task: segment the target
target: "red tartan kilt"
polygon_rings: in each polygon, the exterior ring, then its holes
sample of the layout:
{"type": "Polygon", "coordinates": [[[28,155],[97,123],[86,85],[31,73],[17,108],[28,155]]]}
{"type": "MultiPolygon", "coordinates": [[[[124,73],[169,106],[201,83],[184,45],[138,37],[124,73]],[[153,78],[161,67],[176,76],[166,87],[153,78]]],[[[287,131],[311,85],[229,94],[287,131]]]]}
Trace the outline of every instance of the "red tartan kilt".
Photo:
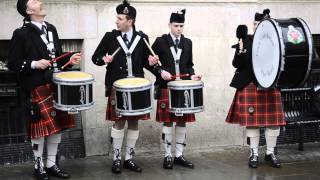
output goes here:
{"type": "Polygon", "coordinates": [[[142,115],[134,116],[120,116],[122,117],[117,116],[115,102],[115,96],[116,92],[115,89],[112,89],[111,94],[108,98],[107,102],[106,115],[106,120],[109,121],[127,120],[149,120],[150,118],[150,113],[142,115]]]}
{"type": "Polygon", "coordinates": [[[244,88],[240,90],[237,90],[233,101],[226,119],[226,122],[234,124],[239,124],[242,126],[250,127],[273,126],[281,126],[286,124],[284,117],[284,114],[282,106],[281,97],[280,91],[275,89],[271,90],[260,90],[258,91],[256,86],[252,82],[244,88]],[[249,114],[249,108],[254,111],[249,114]]]}
{"type": "Polygon", "coordinates": [[[161,94],[159,99],[157,103],[156,121],[159,122],[194,122],[195,120],[195,115],[193,114],[185,114],[182,116],[177,116],[173,113],[170,113],[169,110],[169,90],[167,89],[161,89],[161,94]]]}
{"type": "Polygon", "coordinates": [[[54,109],[53,104],[53,88],[51,84],[47,84],[45,85],[39,86],[35,88],[32,92],[31,97],[32,95],[32,102],[36,102],[39,103],[39,107],[41,112],[41,117],[42,117],[39,121],[35,122],[29,121],[29,135],[32,139],[51,135],[65,129],[71,128],[75,127],[75,121],[73,116],[68,114],[67,112],[54,109]]]}

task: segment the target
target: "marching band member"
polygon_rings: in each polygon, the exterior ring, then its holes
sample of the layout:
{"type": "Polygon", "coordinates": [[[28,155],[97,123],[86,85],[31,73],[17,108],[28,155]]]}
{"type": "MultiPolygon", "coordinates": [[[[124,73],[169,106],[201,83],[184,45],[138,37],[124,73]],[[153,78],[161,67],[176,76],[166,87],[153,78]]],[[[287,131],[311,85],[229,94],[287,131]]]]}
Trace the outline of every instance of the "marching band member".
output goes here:
{"type": "Polygon", "coordinates": [[[189,77],[183,77],[183,79],[201,80],[201,75],[196,75],[193,68],[192,47],[192,41],[184,36],[183,33],[185,18],[185,9],[179,12],[175,12],[171,14],[169,26],[170,32],[157,38],[152,46],[154,51],[159,57],[161,64],[160,70],[155,83],[156,99],[158,98],[156,118],[157,122],[163,123],[162,132],[162,138],[165,151],[165,156],[163,164],[163,168],[168,169],[172,169],[174,164],[181,165],[190,168],[194,168],[194,164],[183,156],[183,152],[186,145],[186,123],[195,121],[195,114],[186,114],[182,116],[177,116],[173,113],[169,113],[169,92],[167,88],[167,83],[172,80],[174,75],[189,74],[189,77]],[[173,135],[173,123],[176,123],[175,130],[176,145],[175,148],[175,155],[174,159],[171,151],[173,135]],[[176,62],[179,69],[180,74],[176,74],[176,62]],[[177,56],[180,57],[173,58],[177,56]]]}
{"type": "Polygon", "coordinates": [[[114,173],[121,173],[121,151],[124,135],[124,128],[126,121],[128,124],[128,129],[126,139],[126,151],[125,160],[122,167],[136,172],[141,172],[142,169],[133,159],[135,145],[139,135],[138,124],[138,120],[146,120],[150,119],[150,115],[148,114],[136,116],[124,116],[118,117],[115,108],[115,92],[112,88],[113,84],[116,80],[122,79],[128,76],[129,71],[132,71],[134,77],[144,77],[143,67],[149,70],[155,69],[152,66],[158,62],[158,56],[151,56],[148,48],[142,38],[148,39],[148,36],[142,32],[137,32],[135,28],[136,14],[136,9],[125,0],[122,3],[116,7],[117,15],[117,22],[116,20],[117,29],[106,33],[96,49],[92,58],[93,63],[99,66],[107,65],[106,70],[105,82],[106,92],[106,96],[108,100],[106,112],[106,120],[115,121],[111,131],[111,135],[114,153],[112,171],[114,173]],[[132,60],[132,69],[130,70],[127,63],[128,55],[132,60]],[[121,50],[113,57],[112,54],[121,46],[121,50]],[[133,53],[125,52],[127,49],[133,53]]]}
{"type": "MultiPolygon", "coordinates": [[[[48,69],[52,66],[52,57],[61,55],[62,51],[57,31],[54,25],[44,21],[46,12],[42,5],[41,0],[17,0],[17,10],[24,18],[24,23],[22,27],[14,31],[10,44],[8,60],[8,68],[18,73],[19,81],[22,90],[30,97],[31,94],[32,103],[27,103],[30,108],[29,133],[31,140],[33,153],[35,158],[34,173],[35,177],[40,180],[44,180],[48,179],[48,175],[54,176],[60,178],[70,178],[69,174],[60,169],[56,163],[56,157],[58,146],[61,141],[61,130],[71,128],[75,126],[74,118],[66,113],[53,108],[53,100],[52,71],[48,69]],[[43,161],[43,151],[45,137],[47,141],[47,159],[45,167],[43,161]]],[[[60,67],[70,60],[73,64],[79,64],[81,54],[77,53],[72,55],[67,56],[62,60],[58,62],[58,67],[60,67]]]]}
{"type": "MultiPolygon", "coordinates": [[[[235,55],[232,64],[237,69],[230,85],[232,87],[237,89],[235,96],[226,119],[226,122],[235,124],[239,124],[246,127],[246,133],[250,140],[250,156],[248,164],[250,168],[257,168],[259,163],[258,150],[260,135],[260,127],[265,127],[265,134],[267,147],[265,157],[265,161],[273,167],[279,168],[281,165],[280,161],[275,155],[274,151],[280,131],[280,127],[286,124],[283,111],[280,91],[276,89],[261,90],[257,88],[257,83],[256,83],[252,67],[252,44],[253,40],[251,35],[239,40],[239,43],[236,47],[235,55]]],[[[261,21],[266,18],[270,18],[270,9],[265,9],[262,14],[258,13],[255,14],[254,27],[254,31],[261,21]]]]}

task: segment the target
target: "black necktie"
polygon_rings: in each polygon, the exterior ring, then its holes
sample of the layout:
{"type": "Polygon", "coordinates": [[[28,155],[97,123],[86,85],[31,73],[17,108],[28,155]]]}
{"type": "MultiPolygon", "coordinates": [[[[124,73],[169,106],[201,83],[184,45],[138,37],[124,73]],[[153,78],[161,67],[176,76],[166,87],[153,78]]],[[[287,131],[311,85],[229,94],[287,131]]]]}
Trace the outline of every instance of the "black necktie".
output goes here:
{"type": "Polygon", "coordinates": [[[178,48],[179,43],[179,39],[177,39],[179,38],[175,39],[175,47],[176,53],[178,48]]]}
{"type": "Polygon", "coordinates": [[[129,47],[129,41],[127,37],[127,36],[126,32],[123,36],[123,39],[127,47],[129,47]]]}
{"type": "Polygon", "coordinates": [[[47,30],[45,25],[42,25],[42,30],[41,28],[42,34],[48,35],[47,34],[47,30]]]}

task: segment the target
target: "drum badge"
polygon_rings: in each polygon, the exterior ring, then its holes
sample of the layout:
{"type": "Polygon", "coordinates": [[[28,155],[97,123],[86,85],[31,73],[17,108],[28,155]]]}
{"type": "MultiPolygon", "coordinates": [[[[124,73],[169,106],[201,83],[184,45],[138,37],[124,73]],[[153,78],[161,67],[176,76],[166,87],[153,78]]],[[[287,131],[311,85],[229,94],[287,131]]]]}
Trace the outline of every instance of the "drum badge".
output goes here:
{"type": "Polygon", "coordinates": [[[84,86],[81,86],[79,90],[80,92],[80,102],[81,104],[85,104],[85,90],[84,86]]]}
{"type": "Polygon", "coordinates": [[[123,106],[124,110],[127,110],[128,108],[128,100],[127,95],[124,91],[122,95],[123,101],[123,106]]]}
{"type": "Polygon", "coordinates": [[[185,104],[184,102],[185,107],[187,107],[188,109],[190,102],[190,96],[188,90],[185,90],[184,95],[185,99],[184,97],[185,101],[185,104]]]}
{"type": "Polygon", "coordinates": [[[51,111],[50,115],[53,117],[56,117],[56,111],[52,110],[54,111],[51,111]]]}
{"type": "Polygon", "coordinates": [[[301,43],[301,42],[305,41],[304,38],[304,37],[298,30],[293,27],[295,26],[289,25],[288,27],[289,29],[287,35],[287,37],[288,41],[296,45],[301,43]]]}

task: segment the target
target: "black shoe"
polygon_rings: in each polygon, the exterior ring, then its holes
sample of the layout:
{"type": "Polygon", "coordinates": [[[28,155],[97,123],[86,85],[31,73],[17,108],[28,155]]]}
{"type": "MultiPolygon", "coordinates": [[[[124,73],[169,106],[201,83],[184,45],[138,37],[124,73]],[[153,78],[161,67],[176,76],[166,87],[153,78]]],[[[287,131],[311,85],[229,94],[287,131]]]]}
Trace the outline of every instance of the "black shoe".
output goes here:
{"type": "Polygon", "coordinates": [[[278,157],[274,156],[276,155],[272,153],[273,154],[265,155],[265,159],[266,163],[270,165],[271,167],[280,168],[281,166],[280,160],[276,158],[278,157]]]}
{"type": "Polygon", "coordinates": [[[174,164],[180,165],[186,167],[190,168],[194,168],[194,166],[192,162],[187,160],[181,155],[182,156],[176,157],[174,159],[174,164]]]}
{"type": "Polygon", "coordinates": [[[131,170],[137,172],[142,172],[142,168],[137,165],[132,159],[130,159],[125,161],[124,160],[123,168],[131,170]]]}
{"type": "Polygon", "coordinates": [[[112,172],[117,174],[121,173],[121,160],[119,159],[117,159],[113,161],[112,172]]]}
{"type": "Polygon", "coordinates": [[[251,155],[249,159],[248,166],[251,168],[258,168],[259,162],[259,157],[258,156],[253,154],[254,155],[251,155]]]}
{"type": "Polygon", "coordinates": [[[173,160],[172,156],[167,156],[164,158],[163,167],[165,169],[173,169],[173,160]]]}
{"type": "Polygon", "coordinates": [[[66,179],[70,178],[70,174],[69,174],[66,172],[65,172],[62,170],[56,165],[53,166],[49,168],[46,168],[46,170],[49,176],[53,176],[54,177],[66,179]]]}
{"type": "Polygon", "coordinates": [[[40,157],[38,157],[35,163],[34,176],[35,176],[37,180],[48,180],[49,178],[48,179],[48,174],[46,172],[44,168],[40,157]]]}
{"type": "Polygon", "coordinates": [[[42,169],[43,170],[38,169],[34,169],[34,176],[35,176],[37,180],[48,180],[49,178],[48,179],[48,174],[42,169]]]}

